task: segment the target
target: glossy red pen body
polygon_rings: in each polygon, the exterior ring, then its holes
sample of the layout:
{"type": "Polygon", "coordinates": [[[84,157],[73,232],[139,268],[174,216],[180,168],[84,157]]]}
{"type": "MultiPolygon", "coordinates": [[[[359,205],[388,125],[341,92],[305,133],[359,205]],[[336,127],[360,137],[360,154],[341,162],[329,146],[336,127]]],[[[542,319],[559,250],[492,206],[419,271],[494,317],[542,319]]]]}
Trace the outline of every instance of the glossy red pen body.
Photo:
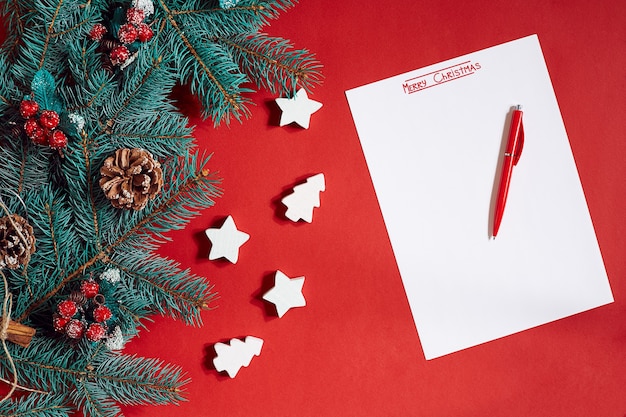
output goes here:
{"type": "Polygon", "coordinates": [[[503,216],[514,166],[518,163],[522,151],[524,140],[524,131],[523,127],[521,106],[519,105],[514,108],[512,115],[509,134],[503,160],[499,186],[496,202],[493,222],[492,237],[495,238],[499,230],[503,216]]]}

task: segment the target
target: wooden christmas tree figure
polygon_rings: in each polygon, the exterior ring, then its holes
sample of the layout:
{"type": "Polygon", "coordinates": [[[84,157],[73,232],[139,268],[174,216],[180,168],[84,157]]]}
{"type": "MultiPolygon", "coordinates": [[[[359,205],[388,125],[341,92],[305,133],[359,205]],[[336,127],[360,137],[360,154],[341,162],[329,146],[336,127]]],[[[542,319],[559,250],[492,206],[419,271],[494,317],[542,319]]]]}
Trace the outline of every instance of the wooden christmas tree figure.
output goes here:
{"type": "Polygon", "coordinates": [[[244,341],[234,338],[230,340],[230,344],[220,343],[216,343],[214,347],[217,354],[213,361],[216,370],[220,372],[226,371],[232,379],[236,376],[241,367],[247,367],[250,363],[253,357],[260,355],[261,350],[263,343],[262,339],[252,336],[247,336],[244,341]]]}
{"type": "Polygon", "coordinates": [[[320,200],[319,193],[325,190],[325,182],[324,175],[321,173],[308,178],[305,183],[298,185],[293,188],[293,193],[283,198],[281,201],[287,208],[285,215],[287,218],[295,222],[303,220],[311,224],[313,215],[313,209],[320,206],[320,200]]]}

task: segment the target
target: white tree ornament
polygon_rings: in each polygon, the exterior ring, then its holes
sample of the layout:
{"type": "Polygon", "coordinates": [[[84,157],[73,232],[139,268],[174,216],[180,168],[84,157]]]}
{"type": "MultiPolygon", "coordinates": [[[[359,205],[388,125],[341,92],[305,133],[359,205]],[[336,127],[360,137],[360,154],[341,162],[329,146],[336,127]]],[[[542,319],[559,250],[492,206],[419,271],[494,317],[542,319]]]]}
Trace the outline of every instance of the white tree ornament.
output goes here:
{"type": "Polygon", "coordinates": [[[293,193],[286,196],[281,201],[287,208],[285,215],[287,218],[295,222],[303,220],[311,224],[313,215],[313,209],[320,206],[320,198],[319,193],[325,190],[325,176],[321,173],[308,178],[305,183],[298,185],[293,188],[293,193]]]}
{"type": "Polygon", "coordinates": [[[290,278],[278,269],[275,274],[275,280],[274,287],[263,295],[263,299],[274,304],[276,308],[279,318],[283,316],[290,308],[298,307],[302,307],[306,305],[306,301],[302,293],[305,277],[303,276],[294,278],[290,278]]]}
{"type": "Polygon", "coordinates": [[[294,122],[303,128],[308,129],[311,115],[322,107],[322,103],[309,99],[306,90],[300,89],[293,98],[280,98],[274,99],[282,111],[280,122],[281,127],[294,122]]]}
{"type": "Polygon", "coordinates": [[[236,338],[230,339],[230,344],[220,343],[216,343],[214,346],[217,355],[213,360],[213,364],[218,372],[226,371],[231,378],[235,377],[241,367],[247,367],[254,356],[259,356],[263,343],[262,339],[252,336],[248,336],[242,341],[236,338]]]}
{"type": "Polygon", "coordinates": [[[237,263],[239,252],[239,248],[249,239],[250,235],[237,229],[232,216],[229,215],[220,228],[210,228],[205,230],[205,234],[211,242],[212,246],[209,255],[209,260],[214,260],[220,258],[226,258],[232,263],[237,263]]]}

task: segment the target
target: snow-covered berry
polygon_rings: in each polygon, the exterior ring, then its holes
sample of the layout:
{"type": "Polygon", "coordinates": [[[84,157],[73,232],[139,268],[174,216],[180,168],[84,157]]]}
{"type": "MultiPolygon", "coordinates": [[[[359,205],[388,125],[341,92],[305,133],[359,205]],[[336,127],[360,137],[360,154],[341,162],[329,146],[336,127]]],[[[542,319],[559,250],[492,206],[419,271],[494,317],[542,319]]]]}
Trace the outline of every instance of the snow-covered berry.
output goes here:
{"type": "Polygon", "coordinates": [[[68,337],[74,339],[79,339],[83,336],[85,328],[85,324],[81,321],[77,319],[71,319],[65,327],[65,332],[68,337]]]}
{"type": "Polygon", "coordinates": [[[39,145],[48,145],[48,137],[46,133],[45,129],[38,124],[38,125],[32,128],[32,132],[28,135],[31,140],[36,144],[39,145]]]}
{"type": "Polygon", "coordinates": [[[39,109],[39,106],[37,102],[33,100],[22,100],[20,104],[20,113],[24,118],[28,118],[36,115],[39,109]]]}
{"type": "Polygon", "coordinates": [[[103,305],[99,305],[94,309],[93,313],[93,317],[95,321],[100,323],[104,322],[112,317],[112,313],[111,311],[107,306],[103,305]]]}
{"type": "Polygon", "coordinates": [[[90,280],[86,280],[81,283],[80,292],[87,298],[94,298],[99,292],[99,284],[95,281],[90,280]]]}
{"type": "Polygon", "coordinates": [[[124,63],[130,57],[130,53],[127,47],[123,45],[116,47],[112,49],[109,56],[112,64],[115,65],[119,65],[124,63]]]}
{"type": "Polygon", "coordinates": [[[44,110],[39,117],[39,123],[44,127],[50,129],[54,129],[58,126],[60,119],[58,113],[52,110],[44,110]]]}
{"type": "Polygon", "coordinates": [[[70,320],[71,319],[62,316],[58,314],[53,315],[53,326],[55,331],[58,332],[64,332],[66,326],[70,320]]]}
{"type": "Polygon", "coordinates": [[[132,7],[126,10],[126,18],[127,22],[131,24],[138,25],[143,22],[145,18],[145,14],[144,10],[134,7],[132,7]]]}
{"type": "Polygon", "coordinates": [[[34,117],[29,117],[24,124],[24,130],[27,135],[27,136],[31,137],[33,133],[37,128],[41,128],[40,124],[39,123],[34,117]]]}
{"type": "Polygon", "coordinates": [[[58,304],[57,308],[57,312],[62,316],[66,318],[70,318],[74,316],[77,312],[78,310],[77,306],[75,302],[71,300],[65,300],[58,304]]]}
{"type": "Polygon", "coordinates": [[[48,140],[48,144],[51,148],[56,149],[61,149],[66,147],[68,142],[67,137],[63,131],[55,129],[49,132],[47,136],[48,140]]]}
{"type": "Polygon", "coordinates": [[[107,31],[106,27],[102,24],[100,23],[96,23],[92,28],[89,33],[89,38],[96,41],[100,41],[107,32],[107,31]]]}
{"type": "Polygon", "coordinates": [[[138,32],[136,27],[132,24],[127,23],[120,26],[118,33],[118,37],[119,41],[125,44],[129,44],[134,42],[137,40],[138,32]]]}
{"type": "Polygon", "coordinates": [[[142,23],[138,25],[137,30],[137,36],[139,41],[142,42],[146,42],[150,40],[153,36],[153,32],[150,26],[144,23],[142,23]]]}
{"type": "Polygon", "coordinates": [[[85,333],[86,338],[91,341],[99,341],[105,336],[106,332],[106,327],[99,323],[91,323],[88,327],[85,333]]]}

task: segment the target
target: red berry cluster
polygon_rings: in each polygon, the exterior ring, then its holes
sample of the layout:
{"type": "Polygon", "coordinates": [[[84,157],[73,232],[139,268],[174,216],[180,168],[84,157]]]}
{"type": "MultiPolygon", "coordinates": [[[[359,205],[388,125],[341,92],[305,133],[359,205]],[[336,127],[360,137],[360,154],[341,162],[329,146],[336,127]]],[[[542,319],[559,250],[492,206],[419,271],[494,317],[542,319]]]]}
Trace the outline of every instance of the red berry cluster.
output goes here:
{"type": "Polygon", "coordinates": [[[69,298],[62,301],[57,305],[56,311],[53,315],[53,327],[56,332],[62,333],[70,339],[77,341],[83,338],[93,342],[97,342],[106,336],[108,332],[108,326],[107,321],[112,318],[112,311],[103,303],[104,298],[99,292],[100,288],[97,282],[91,279],[82,281],[80,286],[80,290],[72,292],[69,298]]]}
{"type": "Polygon", "coordinates": [[[20,113],[26,120],[24,124],[24,130],[29,138],[35,143],[39,145],[47,145],[54,149],[61,149],[67,147],[67,138],[63,131],[57,128],[59,124],[60,120],[58,113],[52,110],[44,110],[40,112],[39,104],[33,100],[24,99],[20,104],[20,113]]]}
{"type": "MultiPolygon", "coordinates": [[[[154,34],[150,26],[144,22],[145,16],[145,12],[139,8],[132,7],[126,10],[126,23],[122,24],[115,35],[121,44],[118,44],[112,48],[109,53],[110,62],[114,65],[122,65],[130,58],[130,51],[126,45],[132,44],[136,41],[144,43],[150,40],[154,34]]],[[[99,23],[93,26],[89,34],[90,39],[101,42],[107,31],[106,27],[99,23]]]]}

